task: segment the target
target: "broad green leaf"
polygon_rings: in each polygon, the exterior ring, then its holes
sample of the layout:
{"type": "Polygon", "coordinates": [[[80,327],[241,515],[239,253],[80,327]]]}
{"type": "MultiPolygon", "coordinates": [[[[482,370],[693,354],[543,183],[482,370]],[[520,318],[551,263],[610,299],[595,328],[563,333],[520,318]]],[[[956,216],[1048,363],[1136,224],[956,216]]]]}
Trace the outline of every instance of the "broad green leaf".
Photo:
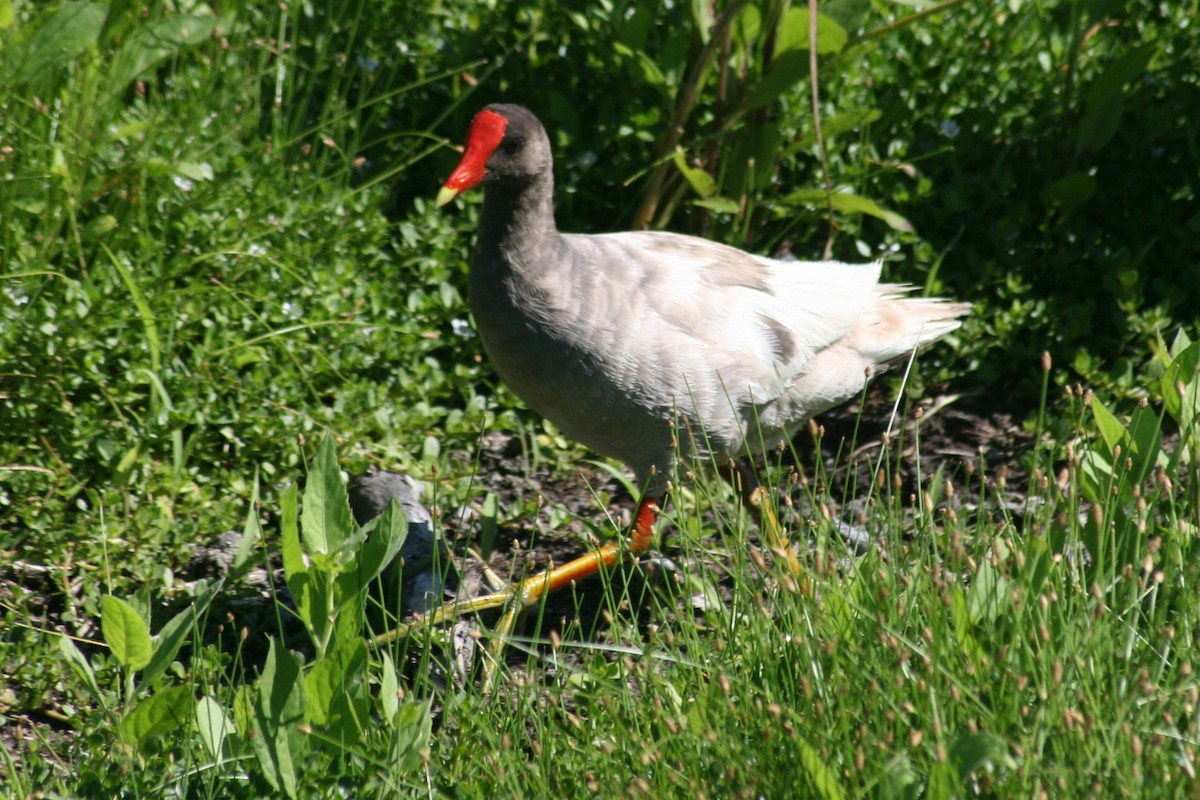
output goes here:
{"type": "Polygon", "coordinates": [[[211,586],[187,608],[175,615],[152,640],[153,644],[153,653],[142,675],[143,684],[149,686],[167,669],[188,637],[196,632],[197,619],[206,612],[210,603],[224,585],[224,579],[217,581],[211,586]]]}
{"type": "Polygon", "coordinates": [[[367,651],[361,639],[353,639],[344,642],[314,665],[304,677],[306,721],[320,725],[327,724],[331,719],[334,699],[360,684],[363,678],[367,661],[367,651]]]}
{"type": "MultiPolygon", "coordinates": [[[[1188,344],[1179,350],[1163,374],[1161,381],[1161,390],[1165,409],[1181,428],[1194,423],[1200,410],[1200,341],[1188,344]]],[[[1181,343],[1179,337],[1176,341],[1177,348],[1181,343]]]]}
{"type": "Polygon", "coordinates": [[[1113,467],[1109,458],[1094,449],[1087,449],[1080,458],[1080,488],[1085,497],[1090,501],[1096,503],[1103,503],[1106,498],[1113,480],[1113,467]]]}
{"type": "Polygon", "coordinates": [[[739,210],[739,204],[735,201],[726,197],[714,197],[710,198],[693,200],[693,205],[699,206],[721,214],[736,214],[739,210]]]}
{"type": "Polygon", "coordinates": [[[695,30],[702,43],[707,43],[714,23],[711,3],[707,0],[691,0],[690,6],[695,30]]]}
{"type": "Polygon", "coordinates": [[[201,741],[209,757],[214,761],[220,760],[224,754],[224,743],[227,737],[237,732],[234,724],[222,707],[215,699],[209,696],[204,696],[196,704],[195,712],[196,724],[201,741]]]}
{"type": "Polygon", "coordinates": [[[956,776],[952,767],[947,761],[934,762],[930,770],[923,795],[923,800],[951,800],[956,797],[956,776]]]}
{"type": "Polygon", "coordinates": [[[288,487],[280,498],[281,526],[281,555],[286,577],[290,585],[292,576],[304,574],[308,570],[300,547],[297,508],[297,500],[298,492],[294,484],[288,487]]]}
{"type": "Polygon", "coordinates": [[[1109,453],[1113,453],[1113,448],[1127,437],[1127,431],[1121,423],[1104,405],[1097,396],[1092,396],[1091,407],[1097,426],[1106,445],[1109,453]]]}
{"type": "Polygon", "coordinates": [[[1129,454],[1133,461],[1133,470],[1132,479],[1136,484],[1145,479],[1157,461],[1160,450],[1162,417],[1148,406],[1136,408],[1131,417],[1128,430],[1129,454]]]}
{"type": "Polygon", "coordinates": [[[310,557],[327,554],[338,550],[346,538],[358,528],[353,521],[346,489],[341,476],[332,434],[327,434],[318,448],[308,472],[302,503],[301,534],[305,549],[310,557]]]}
{"type": "Polygon", "coordinates": [[[394,719],[390,754],[393,767],[402,774],[414,772],[422,767],[424,762],[421,756],[421,751],[428,746],[432,732],[431,701],[420,703],[408,703],[401,706],[394,719]]]}
{"type": "Polygon", "coordinates": [[[676,166],[695,192],[703,198],[709,197],[715,193],[716,187],[714,179],[704,169],[688,165],[686,154],[682,148],[677,148],[673,158],[676,166]]]}
{"type": "MultiPolygon", "coordinates": [[[[867,198],[851,194],[834,192],[828,200],[835,210],[844,213],[864,213],[882,220],[894,229],[909,232],[914,231],[911,223],[903,216],[887,210],[867,198]]],[[[792,192],[780,198],[778,202],[784,206],[823,206],[826,202],[826,194],[821,190],[807,189],[792,192]]]]}
{"type": "Polygon", "coordinates": [[[845,213],[863,213],[880,219],[893,229],[910,233],[915,231],[912,225],[905,217],[883,208],[872,200],[861,196],[847,193],[833,193],[832,198],[832,204],[835,210],[845,213]]]}
{"type": "Polygon", "coordinates": [[[959,586],[950,587],[951,595],[951,617],[954,627],[956,642],[972,663],[978,664],[984,655],[983,649],[973,634],[974,621],[968,602],[966,592],[959,586]]]}
{"type": "Polygon", "coordinates": [[[136,25],[118,48],[109,76],[108,89],[110,93],[122,93],[136,78],[184,49],[206,41],[212,35],[216,22],[214,16],[170,15],[156,21],[136,25]]]}
{"type": "MultiPolygon", "coordinates": [[[[858,109],[821,118],[821,131],[827,145],[837,135],[876,121],[882,117],[882,112],[876,109],[858,109]]],[[[792,154],[810,148],[816,144],[816,136],[811,130],[787,148],[787,153],[792,154]]]]}
{"type": "Polygon", "coordinates": [[[967,596],[968,610],[971,620],[976,623],[985,620],[994,620],[1004,612],[1010,603],[1009,590],[1010,581],[985,560],[979,566],[972,579],[967,596]]]}
{"type": "Polygon", "coordinates": [[[142,669],[150,662],[153,651],[149,629],[144,619],[126,602],[112,595],[106,595],[101,598],[101,627],[106,641],[117,660],[126,668],[135,671],[142,669]]]}
{"type": "Polygon", "coordinates": [[[1096,152],[1102,149],[1115,135],[1120,125],[1124,107],[1123,95],[1119,92],[1104,95],[1094,104],[1090,104],[1076,131],[1075,148],[1077,153],[1096,152]]]}
{"type": "Polygon", "coordinates": [[[746,113],[770,104],[774,102],[786,93],[794,86],[805,79],[809,75],[807,53],[797,50],[780,53],[772,64],[770,69],[760,77],[747,94],[739,107],[739,113],[746,113]]]}
{"type": "Polygon", "coordinates": [[[158,331],[156,318],[150,305],[134,277],[130,268],[125,262],[125,257],[116,255],[105,245],[101,243],[102,248],[117,271],[131,298],[140,318],[148,347],[152,372],[156,374],[160,371],[162,348],[158,331]]]}
{"type": "Polygon", "coordinates": [[[375,580],[394,559],[401,549],[408,535],[408,524],[401,506],[393,497],[378,518],[371,534],[362,546],[356,571],[360,576],[361,582],[364,586],[375,580]]]}
{"type": "Polygon", "coordinates": [[[966,782],[980,770],[993,765],[1002,765],[1011,769],[1016,766],[1009,753],[1009,749],[1005,741],[995,734],[984,732],[962,735],[955,739],[950,748],[950,761],[957,771],[961,789],[965,790],[967,786],[966,782]]]}
{"type": "Polygon", "coordinates": [[[769,121],[760,125],[746,125],[740,129],[733,154],[724,170],[721,188],[725,193],[737,196],[747,195],[768,187],[776,169],[776,160],[779,154],[779,131],[777,122],[769,121]]]}
{"type": "Polygon", "coordinates": [[[257,508],[259,497],[259,475],[256,467],[252,492],[238,550],[230,567],[228,575],[230,580],[237,580],[247,573],[255,563],[253,558],[263,537],[263,533],[260,521],[257,514],[257,508]]]}
{"type": "Polygon", "coordinates": [[[175,170],[178,175],[198,181],[211,181],[214,176],[213,168],[209,163],[205,162],[198,163],[190,162],[180,162],[175,164],[175,170]]]}
{"type": "Polygon", "coordinates": [[[613,42],[613,50],[624,57],[635,65],[642,83],[663,89],[666,85],[665,76],[654,61],[643,51],[634,51],[621,42],[613,42]]]}
{"type": "Polygon", "coordinates": [[[0,0],[0,30],[7,29],[12,23],[14,19],[13,8],[11,0],[0,0]]]}
{"type": "MultiPolygon", "coordinates": [[[[810,50],[810,16],[807,8],[790,8],[784,15],[779,25],[776,44],[776,52],[781,54],[793,50],[810,50]]],[[[818,12],[817,21],[817,53],[821,55],[840,52],[844,48],[848,38],[846,31],[836,22],[818,12]]]]}
{"type": "MultiPolygon", "coordinates": [[[[748,3],[739,13],[733,27],[736,34],[742,42],[749,43],[756,41],[759,37],[762,29],[762,14],[758,6],[754,3],[748,3]]],[[[710,5],[709,0],[694,0],[694,3],[700,3],[707,9],[710,5]]],[[[707,35],[703,38],[707,40],[707,35]]]]}
{"type": "Polygon", "coordinates": [[[808,776],[815,792],[813,796],[828,800],[840,800],[846,796],[845,791],[837,780],[837,773],[821,757],[818,751],[801,738],[793,742],[793,746],[797,748],[801,765],[808,776]]]}
{"type": "Polygon", "coordinates": [[[71,638],[64,634],[59,637],[59,648],[60,652],[75,671],[83,678],[93,698],[102,705],[106,705],[104,701],[104,695],[100,692],[93,669],[86,657],[71,638]]]}
{"type": "Polygon", "coordinates": [[[1075,172],[1067,175],[1055,181],[1046,188],[1043,194],[1044,201],[1060,209],[1063,214],[1068,214],[1076,208],[1089,200],[1095,194],[1098,184],[1094,178],[1084,173],[1075,172]]]}
{"type": "Polygon", "coordinates": [[[122,740],[133,746],[144,747],[152,737],[163,736],[182,728],[191,720],[194,703],[191,687],[183,685],[169,688],[143,700],[120,722],[119,729],[122,740]]]}
{"type": "Polygon", "coordinates": [[[23,83],[40,76],[49,70],[67,67],[79,55],[95,45],[108,12],[107,4],[86,2],[68,2],[42,13],[32,25],[32,32],[12,45],[5,55],[4,63],[10,71],[7,79],[13,83],[23,83]]]}
{"type": "Polygon", "coordinates": [[[638,5],[630,16],[626,18],[619,25],[619,38],[620,42],[634,51],[641,51],[645,49],[649,34],[654,25],[655,11],[650,5],[638,5]]]}
{"type": "Polygon", "coordinates": [[[1106,105],[1106,98],[1114,95],[1122,95],[1125,85],[1140,78],[1145,72],[1151,60],[1157,51],[1156,44],[1144,44],[1129,51],[1112,62],[1094,79],[1089,87],[1086,98],[1086,105],[1089,107],[1106,105]]]}
{"type": "Polygon", "coordinates": [[[386,648],[381,651],[382,662],[379,694],[380,706],[383,718],[389,726],[394,726],[397,722],[395,716],[399,706],[399,683],[396,668],[390,653],[386,648]]]}
{"type": "Polygon", "coordinates": [[[254,706],[252,745],[265,777],[276,791],[282,790],[288,797],[296,797],[299,783],[298,769],[308,748],[307,739],[299,729],[304,713],[304,698],[300,656],[287,651],[272,638],[265,664],[257,684],[259,691],[254,706]]]}

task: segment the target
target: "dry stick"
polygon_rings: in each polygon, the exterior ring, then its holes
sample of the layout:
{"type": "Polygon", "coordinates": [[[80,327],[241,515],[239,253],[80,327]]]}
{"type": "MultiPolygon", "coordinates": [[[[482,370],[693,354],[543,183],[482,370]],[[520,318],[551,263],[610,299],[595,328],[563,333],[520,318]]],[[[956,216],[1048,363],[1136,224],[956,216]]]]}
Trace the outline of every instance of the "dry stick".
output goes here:
{"type": "Polygon", "coordinates": [[[965,0],[947,0],[939,4],[904,17],[860,36],[850,38],[843,47],[843,51],[859,44],[885,35],[908,25],[923,18],[940,12],[961,4],[965,0]]]}
{"type": "Polygon", "coordinates": [[[696,60],[680,94],[672,120],[660,140],[657,159],[658,165],[653,172],[641,205],[635,215],[632,226],[636,230],[645,230],[654,215],[661,196],[667,173],[672,166],[669,156],[673,151],[682,135],[685,123],[693,107],[709,63],[724,37],[726,30],[749,0],[730,0],[729,4],[719,17],[711,30],[709,39],[696,60]]]}
{"type": "Polygon", "coordinates": [[[828,261],[831,255],[836,228],[832,198],[833,190],[827,160],[826,150],[822,132],[819,108],[818,61],[817,47],[818,37],[818,14],[817,10],[818,0],[809,0],[809,17],[810,55],[809,59],[813,125],[822,168],[827,206],[828,233],[822,257],[828,261]]]}

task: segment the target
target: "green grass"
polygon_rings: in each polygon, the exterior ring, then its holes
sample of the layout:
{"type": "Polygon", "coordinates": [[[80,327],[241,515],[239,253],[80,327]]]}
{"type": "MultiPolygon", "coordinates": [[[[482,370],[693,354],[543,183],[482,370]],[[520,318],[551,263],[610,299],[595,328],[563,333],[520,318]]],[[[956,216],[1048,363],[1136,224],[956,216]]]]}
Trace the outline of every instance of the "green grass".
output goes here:
{"type": "MultiPolygon", "coordinates": [[[[0,3],[0,735],[5,796],[258,796],[294,787],[297,795],[557,796],[1197,796],[1197,592],[1196,355],[1174,331],[1196,331],[1196,74],[1191,56],[1196,4],[1009,3],[1003,8],[961,6],[821,54],[830,179],[840,194],[872,200],[875,216],[799,192],[823,185],[803,80],[780,83],[763,25],[787,39],[799,17],[776,3],[753,2],[712,67],[692,71],[702,44],[691,5],[580,4],[348,4],[340,10],[248,4],[0,3]],[[809,509],[857,507],[880,547],[853,558],[821,512],[799,518],[807,580],[796,586],[756,551],[754,530],[704,470],[681,482],[657,546],[680,570],[653,590],[609,593],[610,625],[569,627],[490,698],[477,679],[445,691],[430,674],[451,645],[440,628],[375,650],[359,634],[368,592],[348,576],[378,558],[335,513],[325,536],[292,514],[298,482],[337,497],[337,473],[316,445],[334,432],[343,470],[397,466],[425,478],[438,508],[478,502],[491,490],[471,468],[482,430],[519,432],[533,466],[569,470],[580,454],[497,384],[474,337],[463,334],[465,269],[478,206],[441,214],[429,202],[476,107],[501,97],[529,104],[554,125],[563,229],[621,229],[648,195],[670,113],[684,113],[682,150],[713,182],[667,169],[658,211],[672,225],[766,252],[787,241],[801,258],[830,247],[846,260],[888,253],[893,276],[977,304],[962,334],[924,356],[923,381],[953,379],[956,390],[1004,398],[1035,435],[1022,513],[1001,502],[1003,477],[985,462],[935,470],[893,441],[870,463],[849,465],[842,442],[820,441],[842,469],[884,471],[868,501],[825,474],[766,473],[809,509]],[[249,532],[248,567],[283,552],[308,631],[280,604],[259,617],[221,617],[210,605],[243,589],[183,578],[192,546],[230,528],[249,532]],[[692,74],[700,89],[691,108],[676,103],[692,74]],[[921,476],[915,490],[892,488],[900,471],[921,476]],[[731,66],[724,102],[716,93],[720,65],[731,66]],[[740,170],[750,152],[771,169],[740,170]],[[1037,370],[1044,349],[1062,366],[1037,370]]],[[[821,8],[853,37],[877,30],[904,6],[826,2],[821,8]]],[[[562,528],[567,515],[529,498],[509,508],[485,505],[484,521],[562,528]]],[[[601,538],[616,526],[586,523],[601,538]]]]}

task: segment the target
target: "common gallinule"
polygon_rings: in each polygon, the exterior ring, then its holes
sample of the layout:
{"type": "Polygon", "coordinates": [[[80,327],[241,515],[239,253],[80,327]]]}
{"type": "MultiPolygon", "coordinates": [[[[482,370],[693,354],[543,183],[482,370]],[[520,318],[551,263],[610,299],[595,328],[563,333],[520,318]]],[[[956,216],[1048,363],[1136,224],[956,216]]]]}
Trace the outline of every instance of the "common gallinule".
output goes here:
{"type": "MultiPolygon", "coordinates": [[[[517,105],[494,104],[480,111],[470,126],[462,159],[437,196],[439,206],[481,183],[485,189],[480,224],[469,275],[470,305],[479,335],[496,372],[527,405],[593,451],[627,463],[643,490],[627,549],[634,555],[645,550],[675,463],[695,456],[716,464],[758,514],[762,538],[797,571],[799,566],[778,524],[762,504],[751,472],[733,459],[779,444],[815,415],[862,392],[865,380],[886,364],[956,329],[970,306],[941,299],[908,297],[909,287],[878,283],[881,265],[773,260],[696,237],[658,231],[584,235],[558,233],[554,218],[552,153],[545,129],[531,112],[517,105]]],[[[616,541],[497,595],[479,598],[437,616],[512,603],[497,632],[508,634],[516,611],[538,601],[544,593],[618,562],[624,547],[616,541]]]]}

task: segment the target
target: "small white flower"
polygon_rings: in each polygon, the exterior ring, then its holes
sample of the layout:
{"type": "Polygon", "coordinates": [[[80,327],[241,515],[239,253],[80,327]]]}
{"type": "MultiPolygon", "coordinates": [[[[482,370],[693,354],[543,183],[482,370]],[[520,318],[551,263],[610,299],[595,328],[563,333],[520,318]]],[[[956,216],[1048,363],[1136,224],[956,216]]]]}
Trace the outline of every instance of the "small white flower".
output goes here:
{"type": "Polygon", "coordinates": [[[961,131],[961,127],[955,122],[951,120],[946,120],[941,123],[940,127],[941,133],[949,138],[955,138],[961,131]]]}
{"type": "Polygon", "coordinates": [[[179,175],[172,177],[175,184],[182,192],[190,192],[193,187],[193,182],[189,179],[179,175]]]}
{"type": "Polygon", "coordinates": [[[475,335],[468,321],[465,319],[458,318],[451,321],[452,329],[456,335],[466,338],[471,338],[475,335]]]}

